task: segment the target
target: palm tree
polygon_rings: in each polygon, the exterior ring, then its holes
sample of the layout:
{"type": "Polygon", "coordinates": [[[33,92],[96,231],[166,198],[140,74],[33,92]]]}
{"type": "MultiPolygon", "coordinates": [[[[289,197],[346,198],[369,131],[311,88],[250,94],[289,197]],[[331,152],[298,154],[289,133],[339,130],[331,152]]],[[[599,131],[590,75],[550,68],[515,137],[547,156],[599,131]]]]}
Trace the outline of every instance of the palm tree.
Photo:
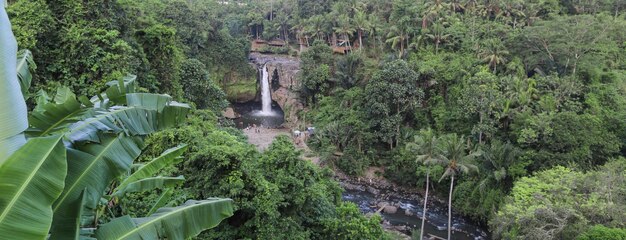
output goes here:
{"type": "Polygon", "coordinates": [[[391,48],[395,48],[399,45],[400,48],[398,57],[401,58],[404,52],[405,44],[405,43],[409,37],[408,33],[401,27],[396,25],[392,25],[394,26],[391,26],[387,35],[387,39],[386,42],[392,44],[391,48]]]}
{"type": "Polygon", "coordinates": [[[435,44],[436,49],[435,53],[438,53],[439,45],[443,42],[447,41],[447,40],[451,35],[445,33],[445,29],[444,24],[446,24],[445,22],[441,22],[441,20],[434,24],[431,31],[425,35],[432,40],[435,44]]]}
{"type": "Polygon", "coordinates": [[[337,26],[333,28],[334,31],[339,34],[343,36],[345,41],[347,42],[347,46],[350,48],[351,44],[350,43],[350,37],[353,33],[355,30],[351,23],[350,18],[346,15],[341,15],[337,20],[337,26]]]}
{"type": "Polygon", "coordinates": [[[370,28],[370,23],[366,14],[362,11],[357,11],[354,18],[354,25],[356,28],[359,41],[359,50],[361,50],[363,45],[362,40],[362,36],[364,31],[368,31],[371,27],[370,28]]]}
{"type": "Polygon", "coordinates": [[[503,48],[505,47],[500,39],[491,39],[486,41],[483,47],[479,52],[479,55],[483,61],[489,64],[489,67],[493,69],[494,75],[497,71],[497,64],[505,64],[507,61],[506,57],[510,52],[503,48]]]}
{"type": "Polygon", "coordinates": [[[476,151],[468,153],[467,149],[468,147],[465,142],[466,138],[464,136],[458,137],[455,133],[450,135],[446,136],[443,145],[443,157],[441,162],[447,167],[439,182],[445,178],[450,177],[451,180],[450,185],[448,207],[448,240],[451,240],[452,208],[452,199],[454,180],[457,174],[474,172],[478,172],[478,167],[472,163],[477,156],[480,156],[480,152],[476,151]]]}
{"type": "Polygon", "coordinates": [[[382,32],[383,27],[384,29],[383,22],[380,18],[375,15],[372,14],[367,16],[368,22],[370,23],[370,27],[368,31],[369,38],[371,38],[373,47],[372,48],[376,49],[377,45],[376,46],[377,40],[378,42],[380,38],[379,33],[382,32]]]}
{"type": "Polygon", "coordinates": [[[492,141],[489,146],[483,153],[481,156],[482,162],[482,168],[486,170],[487,177],[480,182],[478,186],[480,193],[483,194],[488,186],[499,183],[511,177],[507,171],[507,170],[516,160],[520,153],[518,149],[513,145],[509,143],[503,143],[500,141],[492,141]]]}
{"type": "MultiPolygon", "coordinates": [[[[414,141],[407,144],[406,149],[413,153],[417,154],[416,157],[416,161],[423,164],[428,166],[438,164],[440,164],[444,158],[441,154],[440,150],[439,145],[440,138],[436,136],[430,128],[429,129],[420,131],[419,135],[415,136],[414,141]]],[[[423,239],[425,222],[427,210],[427,205],[429,189],[430,168],[427,169],[426,184],[426,188],[425,192],[421,226],[420,235],[419,239],[423,239]]]]}
{"type": "Polygon", "coordinates": [[[326,24],[325,19],[323,15],[317,15],[308,19],[308,22],[306,26],[308,26],[308,32],[311,32],[312,36],[317,38],[318,40],[322,40],[324,35],[324,31],[326,27],[326,24]]]}
{"type": "Polygon", "coordinates": [[[425,3],[425,5],[426,9],[424,13],[424,17],[422,19],[422,28],[427,28],[428,26],[428,22],[431,21],[440,15],[443,10],[450,7],[450,3],[446,3],[442,0],[432,0],[434,1],[425,3]]]}

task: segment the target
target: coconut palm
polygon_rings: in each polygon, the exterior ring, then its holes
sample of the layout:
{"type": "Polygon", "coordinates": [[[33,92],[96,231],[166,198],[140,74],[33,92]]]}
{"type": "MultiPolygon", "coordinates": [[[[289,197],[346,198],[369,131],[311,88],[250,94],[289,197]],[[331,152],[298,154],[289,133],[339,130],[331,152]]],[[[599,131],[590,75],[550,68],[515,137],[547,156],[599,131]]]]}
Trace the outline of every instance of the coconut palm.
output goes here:
{"type": "MultiPolygon", "coordinates": [[[[407,144],[406,148],[411,152],[416,154],[416,162],[429,166],[439,164],[441,164],[444,158],[441,154],[441,151],[439,147],[440,138],[436,136],[430,128],[429,129],[420,131],[419,135],[415,136],[414,141],[407,144]]],[[[420,235],[419,239],[423,239],[425,222],[427,210],[427,205],[429,190],[430,168],[428,167],[426,179],[426,187],[425,192],[421,226],[420,235]]]]}
{"type": "Polygon", "coordinates": [[[444,25],[447,24],[440,19],[440,21],[439,21],[434,24],[433,24],[432,28],[428,30],[429,32],[425,34],[425,36],[435,43],[435,53],[438,53],[438,51],[440,44],[448,40],[448,38],[452,35],[450,34],[446,34],[446,31],[444,25]]]}
{"type": "Polygon", "coordinates": [[[447,135],[443,143],[443,152],[441,161],[446,168],[444,173],[439,181],[443,180],[445,178],[450,178],[450,185],[448,207],[448,240],[451,240],[452,216],[452,199],[454,180],[456,176],[463,173],[478,172],[478,168],[474,163],[474,159],[480,155],[480,151],[468,152],[468,147],[464,136],[459,137],[455,134],[447,135]]]}
{"type": "Polygon", "coordinates": [[[391,47],[396,49],[399,45],[399,53],[398,57],[401,58],[404,53],[405,46],[405,42],[408,40],[409,36],[408,32],[402,27],[400,26],[394,25],[389,28],[389,30],[386,42],[391,43],[391,47]]]}
{"type": "Polygon", "coordinates": [[[481,194],[485,192],[486,189],[489,185],[499,183],[510,177],[507,170],[516,160],[520,153],[518,149],[510,143],[503,143],[500,141],[494,141],[490,143],[489,147],[484,150],[480,158],[481,158],[482,168],[488,170],[483,174],[487,174],[486,178],[482,180],[478,186],[481,194]]]}
{"type": "Polygon", "coordinates": [[[368,30],[368,35],[371,40],[372,44],[372,48],[374,49],[377,47],[377,43],[381,38],[380,34],[379,33],[383,32],[384,27],[383,22],[380,18],[375,15],[372,14],[367,16],[368,22],[370,23],[370,27],[368,30]]]}
{"type": "Polygon", "coordinates": [[[500,39],[490,39],[485,42],[483,46],[479,52],[479,55],[484,62],[488,63],[489,67],[493,69],[494,75],[497,71],[497,66],[500,64],[505,64],[507,61],[506,57],[509,55],[509,51],[505,49],[504,45],[500,39]]]}
{"type": "Polygon", "coordinates": [[[432,0],[434,1],[427,2],[424,4],[426,9],[424,13],[424,15],[422,19],[422,28],[428,28],[428,24],[429,20],[431,22],[439,16],[440,16],[442,12],[446,9],[450,7],[450,3],[446,3],[442,0],[432,0]]]}
{"type": "Polygon", "coordinates": [[[317,15],[308,19],[308,21],[306,25],[307,27],[307,32],[310,32],[312,37],[316,37],[319,40],[323,40],[324,33],[327,24],[325,19],[323,15],[317,15]]]}
{"type": "Polygon", "coordinates": [[[334,31],[344,37],[344,42],[345,40],[349,49],[351,46],[350,42],[350,38],[351,37],[355,30],[350,19],[347,15],[341,15],[337,20],[337,26],[333,28],[334,31]]]}
{"type": "Polygon", "coordinates": [[[362,11],[357,11],[354,18],[353,23],[354,21],[354,26],[357,30],[357,33],[359,41],[359,50],[361,50],[363,46],[362,39],[363,33],[370,30],[370,23],[368,18],[366,14],[362,11]]]}

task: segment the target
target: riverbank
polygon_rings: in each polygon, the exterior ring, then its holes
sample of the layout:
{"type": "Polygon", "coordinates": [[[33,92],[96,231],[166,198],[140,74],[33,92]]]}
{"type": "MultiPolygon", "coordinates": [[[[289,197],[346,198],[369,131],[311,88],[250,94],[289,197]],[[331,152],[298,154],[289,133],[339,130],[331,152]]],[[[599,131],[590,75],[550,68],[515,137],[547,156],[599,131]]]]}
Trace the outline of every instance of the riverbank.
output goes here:
{"type": "MultiPolygon", "coordinates": [[[[391,231],[401,239],[410,239],[411,232],[420,228],[423,209],[423,189],[411,188],[400,186],[382,177],[384,172],[382,168],[372,167],[366,171],[364,175],[359,177],[349,176],[334,168],[334,178],[344,190],[343,200],[355,203],[363,213],[368,214],[380,213],[383,217],[382,227],[387,231],[391,231]]],[[[434,236],[447,237],[447,202],[431,194],[427,206],[427,214],[425,232],[434,236]]],[[[273,129],[263,128],[242,129],[251,144],[255,145],[259,151],[265,151],[276,136],[285,135],[291,138],[291,130],[284,128],[273,129]]],[[[472,222],[453,212],[453,238],[461,240],[480,239],[489,239],[487,232],[472,222]]],[[[315,157],[304,141],[294,141],[294,146],[303,151],[303,158],[320,166],[319,157],[315,157]]]]}

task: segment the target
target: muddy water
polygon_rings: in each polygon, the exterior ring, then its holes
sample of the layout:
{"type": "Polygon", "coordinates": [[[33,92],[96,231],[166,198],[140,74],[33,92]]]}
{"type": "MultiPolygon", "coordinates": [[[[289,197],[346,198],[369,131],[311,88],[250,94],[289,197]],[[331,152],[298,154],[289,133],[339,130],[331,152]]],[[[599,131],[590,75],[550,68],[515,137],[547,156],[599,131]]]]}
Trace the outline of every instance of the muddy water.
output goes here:
{"type": "MultiPolygon", "coordinates": [[[[384,220],[388,221],[391,226],[405,226],[409,229],[405,233],[410,234],[412,228],[419,230],[421,224],[422,208],[423,204],[419,201],[398,197],[391,197],[385,201],[391,203],[396,203],[400,206],[395,214],[389,214],[383,213],[381,214],[384,220]],[[412,216],[405,215],[406,210],[410,211],[412,216]]],[[[447,205],[434,201],[429,204],[427,214],[427,222],[425,225],[425,233],[429,233],[440,237],[447,238],[447,205]]],[[[453,213],[453,230],[452,239],[459,240],[486,239],[490,239],[486,230],[467,220],[460,216],[453,213]]],[[[353,190],[346,190],[343,195],[343,200],[355,203],[359,207],[362,212],[367,213],[375,212],[377,209],[376,204],[378,203],[377,196],[367,191],[353,190]]]]}

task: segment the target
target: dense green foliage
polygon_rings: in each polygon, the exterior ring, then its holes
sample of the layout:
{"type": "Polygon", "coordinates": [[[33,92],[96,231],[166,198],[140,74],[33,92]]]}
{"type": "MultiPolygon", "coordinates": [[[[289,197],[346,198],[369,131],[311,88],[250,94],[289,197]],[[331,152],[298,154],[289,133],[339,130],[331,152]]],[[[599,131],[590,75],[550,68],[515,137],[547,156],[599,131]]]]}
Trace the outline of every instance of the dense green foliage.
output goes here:
{"type": "MultiPolygon", "coordinates": [[[[189,143],[189,149],[185,155],[186,160],[171,171],[185,175],[188,179],[179,191],[190,197],[222,196],[232,198],[236,204],[235,215],[215,230],[206,233],[201,237],[209,239],[238,239],[243,238],[276,239],[359,239],[372,237],[382,238],[383,234],[379,217],[367,218],[360,214],[356,206],[342,203],[340,199],[341,189],[330,177],[329,169],[322,169],[300,158],[301,153],[295,149],[290,140],[284,136],[277,138],[266,152],[259,153],[234,129],[220,126],[216,117],[211,111],[202,110],[191,115],[187,125],[177,129],[168,130],[151,136],[147,141],[149,145],[147,152],[155,154],[179,142],[189,143]]],[[[135,209],[149,208],[144,198],[122,200],[135,209]]]]}
{"type": "MultiPolygon", "coordinates": [[[[592,170],[625,153],[626,79],[626,36],[619,30],[626,25],[625,5],[620,1],[428,1],[312,1],[285,1],[273,4],[276,20],[283,14],[292,19],[293,33],[291,37],[310,49],[302,53],[302,90],[311,109],[306,119],[317,126],[317,135],[309,142],[320,154],[323,160],[350,174],[359,175],[370,166],[385,167],[385,176],[402,184],[423,186],[427,171],[438,178],[445,173],[445,166],[424,166],[415,161],[415,153],[404,148],[421,129],[432,128],[438,136],[452,133],[469,136],[469,150],[481,153],[475,160],[479,171],[461,178],[455,185],[453,204],[458,211],[484,223],[493,220],[516,181],[533,173],[559,166],[567,166],[582,173],[592,170]],[[340,46],[345,46],[345,41],[358,47],[346,55],[330,54],[340,46]],[[320,46],[322,40],[332,47],[320,46]]],[[[445,186],[451,182],[443,180],[435,184],[436,195],[448,196],[445,186]]],[[[587,221],[568,237],[574,237],[594,223],[608,223],[587,221]]],[[[269,12],[272,5],[262,2],[255,5],[269,12]]],[[[271,39],[263,29],[262,38],[271,39]]]]}
{"type": "MultiPolygon", "coordinates": [[[[503,238],[546,239],[562,238],[567,239],[573,239],[587,229],[589,225],[600,224],[611,227],[622,228],[626,226],[625,212],[626,206],[624,186],[626,179],[624,175],[626,159],[620,158],[609,162],[596,170],[585,173],[562,167],[557,167],[552,169],[539,172],[531,177],[524,177],[515,183],[510,195],[495,216],[491,223],[495,236],[503,238]]],[[[608,239],[609,235],[619,233],[619,231],[605,231],[606,237],[595,238],[593,234],[600,234],[601,228],[594,227],[585,234],[593,239],[608,239]]]]}
{"type": "Polygon", "coordinates": [[[137,74],[140,85],[148,90],[168,93],[178,98],[183,98],[182,81],[187,58],[197,59],[206,65],[216,83],[223,83],[229,79],[250,77],[251,72],[246,62],[246,57],[249,47],[242,35],[227,28],[228,23],[218,17],[222,13],[215,9],[218,3],[205,1],[193,2],[176,0],[160,1],[99,1],[17,0],[9,1],[8,10],[20,48],[28,48],[33,52],[40,71],[36,72],[34,88],[39,89],[54,90],[60,84],[67,86],[80,95],[93,95],[103,90],[105,83],[130,73],[137,74]]]}
{"type": "MultiPolygon", "coordinates": [[[[162,172],[176,176],[183,173],[189,180],[175,191],[161,190],[145,194],[128,194],[103,217],[147,215],[151,203],[179,203],[186,197],[220,196],[233,198],[237,204],[235,216],[212,232],[202,234],[207,238],[284,238],[349,239],[382,238],[377,218],[361,217],[354,206],[339,202],[340,188],[329,179],[330,173],[304,162],[286,139],[278,139],[267,152],[259,153],[219,115],[225,105],[224,98],[234,100],[249,99],[256,94],[256,75],[246,59],[253,39],[284,42],[283,47],[265,46],[258,51],[301,56],[298,94],[307,109],[305,125],[316,125],[316,135],[307,143],[322,156],[322,162],[357,176],[372,166],[383,167],[385,177],[401,184],[423,188],[428,175],[436,196],[452,198],[452,207],[461,213],[490,226],[495,238],[550,239],[619,239],[624,229],[623,155],[626,151],[626,3],[622,1],[516,0],[363,0],[261,0],[208,1],[160,0],[126,1],[9,0],[7,9],[20,48],[32,49],[38,69],[33,78],[34,88],[61,95],[74,91],[79,96],[93,96],[107,88],[106,83],[131,73],[138,74],[139,92],[162,92],[194,103],[197,108],[185,126],[148,137],[145,161],[182,142],[190,144],[183,162],[162,172]],[[435,148],[411,147],[430,135],[439,142],[435,148]],[[433,153],[430,165],[418,156],[433,153]],[[171,195],[171,201],[161,201],[162,197],[171,195]]],[[[43,92],[28,102],[32,110],[36,98],[56,102],[43,92]]],[[[55,131],[70,126],[65,123],[53,127],[55,131]]],[[[85,99],[72,101],[80,105],[85,99]]]]}

